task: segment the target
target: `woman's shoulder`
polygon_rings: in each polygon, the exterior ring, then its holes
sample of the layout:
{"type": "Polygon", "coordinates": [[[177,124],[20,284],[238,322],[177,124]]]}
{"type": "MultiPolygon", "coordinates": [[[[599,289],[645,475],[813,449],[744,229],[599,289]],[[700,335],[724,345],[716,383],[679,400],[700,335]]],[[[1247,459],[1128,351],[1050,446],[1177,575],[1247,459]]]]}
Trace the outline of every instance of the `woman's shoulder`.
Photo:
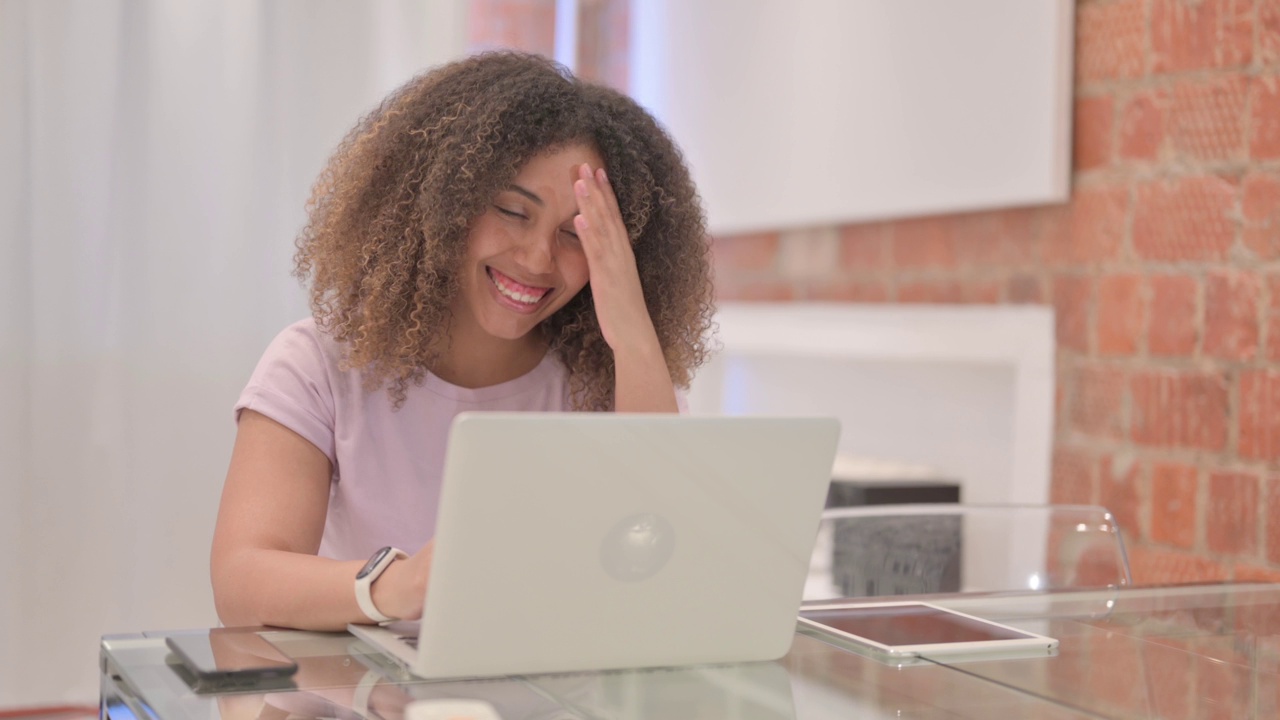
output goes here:
{"type": "Polygon", "coordinates": [[[268,346],[267,355],[302,361],[308,360],[317,361],[336,368],[341,358],[341,349],[339,344],[333,337],[320,327],[313,317],[308,317],[290,324],[280,331],[268,346]]]}

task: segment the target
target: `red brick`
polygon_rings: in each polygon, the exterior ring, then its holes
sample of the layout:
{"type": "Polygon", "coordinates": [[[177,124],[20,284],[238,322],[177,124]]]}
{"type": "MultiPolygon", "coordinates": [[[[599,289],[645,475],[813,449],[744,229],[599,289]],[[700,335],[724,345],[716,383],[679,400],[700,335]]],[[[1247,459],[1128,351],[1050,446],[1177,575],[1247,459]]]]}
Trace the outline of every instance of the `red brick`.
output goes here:
{"type": "Polygon", "coordinates": [[[889,232],[887,224],[878,223],[845,226],[840,229],[840,264],[843,269],[853,271],[880,271],[888,268],[888,242],[889,232]]]}
{"type": "Polygon", "coordinates": [[[1260,340],[1260,313],[1261,283],[1257,275],[1240,272],[1220,272],[1210,275],[1206,283],[1204,352],[1209,355],[1230,360],[1244,360],[1252,358],[1257,354],[1260,340]]]}
{"type": "Polygon", "coordinates": [[[1040,304],[1046,302],[1046,294],[1043,282],[1039,276],[1024,274],[1013,275],[1009,280],[1006,295],[1009,302],[1023,304],[1040,304]]]}
{"type": "Polygon", "coordinates": [[[1131,355],[1137,352],[1142,329],[1143,319],[1142,277],[1134,274],[1104,276],[1099,280],[1097,321],[1098,353],[1104,355],[1131,355]]]}
{"type": "Polygon", "coordinates": [[[1151,51],[1153,71],[1159,73],[1235,67],[1248,64],[1252,58],[1253,36],[1253,0],[1152,0],[1151,15],[1151,51]]]}
{"type": "Polygon", "coordinates": [[[1190,692],[1194,687],[1193,654],[1179,647],[1173,647],[1157,642],[1142,642],[1141,653],[1146,679],[1150,688],[1159,688],[1159,691],[1149,693],[1148,715],[1166,720],[1193,720],[1194,707],[1191,702],[1190,692]]]}
{"type": "Polygon", "coordinates": [[[813,300],[864,303],[878,303],[888,301],[890,294],[887,282],[876,280],[850,280],[846,281],[828,283],[809,288],[806,293],[806,298],[813,300]]]}
{"type": "Polygon", "coordinates": [[[961,283],[961,302],[969,304],[999,304],[1002,300],[1002,284],[994,280],[968,280],[961,283]]]}
{"type": "Polygon", "coordinates": [[[1148,332],[1148,350],[1153,356],[1188,356],[1195,352],[1198,334],[1198,307],[1199,280],[1189,276],[1151,276],[1149,280],[1151,290],[1150,321],[1148,332]]]}
{"type": "Polygon", "coordinates": [[[1243,458],[1273,461],[1280,460],[1280,373],[1273,370],[1250,370],[1242,371],[1240,377],[1238,416],[1239,427],[1238,452],[1243,458]]]}
{"type": "Polygon", "coordinates": [[[1123,159],[1145,161],[1154,161],[1158,159],[1165,140],[1166,132],[1166,114],[1170,103],[1168,93],[1162,91],[1137,92],[1124,106],[1119,123],[1118,155],[1123,159]]]}
{"type": "Polygon", "coordinates": [[[1269,479],[1266,485],[1264,514],[1265,522],[1265,554],[1268,561],[1274,564],[1280,564],[1280,478],[1273,477],[1269,479]]]}
{"type": "Polygon", "coordinates": [[[1250,82],[1241,76],[1205,80],[1185,81],[1175,86],[1172,97],[1172,106],[1168,118],[1168,141],[1177,158],[1192,161],[1240,161],[1246,157],[1246,112],[1250,82]]]}
{"type": "Polygon", "coordinates": [[[1134,376],[1131,382],[1132,402],[1132,440],[1145,446],[1221,450],[1227,445],[1228,392],[1226,378],[1220,374],[1204,372],[1147,371],[1134,376]]]}
{"type": "Polygon", "coordinates": [[[1259,28],[1257,39],[1256,55],[1259,62],[1264,65],[1273,64],[1280,60],[1280,0],[1258,0],[1257,7],[1257,21],[1259,28]]]}
{"type": "Polygon", "coordinates": [[[1132,233],[1135,251],[1144,259],[1172,261],[1225,260],[1235,237],[1236,223],[1234,218],[1237,185],[1231,180],[1217,176],[1193,176],[1170,181],[1156,181],[1138,186],[1132,233]]]}
{"type": "Polygon", "coordinates": [[[1270,297],[1270,304],[1266,311],[1266,344],[1267,348],[1266,357],[1270,362],[1280,362],[1280,275],[1270,275],[1266,279],[1270,297]]]}
{"type": "Polygon", "coordinates": [[[1242,182],[1242,191],[1243,241],[1259,260],[1270,260],[1280,258],[1280,175],[1258,172],[1254,172],[1245,176],[1242,182]]]}
{"type": "Polygon", "coordinates": [[[1251,85],[1251,131],[1249,137],[1249,156],[1254,159],[1273,159],[1280,158],[1280,76],[1274,74],[1255,78],[1251,85]]]}
{"type": "Polygon", "coordinates": [[[628,2],[590,2],[575,4],[579,12],[579,38],[578,63],[574,70],[579,77],[603,83],[621,91],[626,92],[629,60],[628,17],[629,11],[628,2]]]}
{"type": "Polygon", "coordinates": [[[942,217],[928,217],[900,221],[892,225],[891,248],[891,255],[894,265],[901,268],[954,268],[956,264],[950,225],[948,218],[942,217]]]}
{"type": "Polygon", "coordinates": [[[1078,98],[1075,103],[1073,129],[1074,170],[1083,171],[1107,166],[1111,162],[1114,118],[1114,100],[1110,95],[1078,98]]]}
{"type": "Polygon", "coordinates": [[[1127,420],[1125,412],[1128,379],[1124,369],[1107,366],[1086,366],[1079,367],[1074,376],[1074,391],[1069,400],[1069,427],[1073,430],[1088,436],[1111,439],[1123,439],[1127,433],[1127,420]]]}
{"type": "Polygon", "coordinates": [[[978,212],[949,216],[948,221],[953,242],[952,249],[957,266],[987,269],[1012,265],[1021,261],[1025,251],[1017,248],[1016,244],[1027,244],[1028,237],[1015,235],[999,213],[978,212]]]}
{"type": "Polygon", "coordinates": [[[1254,673],[1245,660],[1223,662],[1213,658],[1200,655],[1193,659],[1197,679],[1196,690],[1197,694],[1196,717],[1206,720],[1237,720],[1241,718],[1260,717],[1253,712],[1253,703],[1251,690],[1254,673]]]}
{"type": "MultiPolygon", "coordinates": [[[[1280,668],[1280,615],[1270,603],[1245,602],[1231,609],[1226,630],[1239,638],[1249,637],[1252,642],[1246,644],[1224,643],[1214,648],[1213,655],[1229,662],[1238,662],[1242,669],[1264,670],[1273,676],[1280,668]]],[[[1276,582],[1267,578],[1280,577],[1280,572],[1247,562],[1237,563],[1232,569],[1234,578],[1242,582],[1276,582]]],[[[1255,717],[1279,717],[1280,713],[1269,712],[1255,717]]]]}
{"type": "Polygon", "coordinates": [[[1093,457],[1087,450],[1069,447],[1060,442],[1054,448],[1052,460],[1052,479],[1050,491],[1050,502],[1057,504],[1096,504],[1095,475],[1096,463],[1093,457]]]}
{"type": "Polygon", "coordinates": [[[555,55],[555,0],[479,0],[470,3],[469,28],[469,47],[474,50],[512,48],[540,54],[550,57],[555,55]]]}
{"type": "Polygon", "coordinates": [[[1208,582],[1226,579],[1227,571],[1223,566],[1206,558],[1177,551],[1159,550],[1139,545],[1127,548],[1134,584],[1155,584],[1208,582]]]}
{"type": "Polygon", "coordinates": [[[994,216],[997,227],[997,233],[1007,241],[1002,247],[1002,251],[1007,254],[1007,262],[1012,265],[1019,266],[1029,265],[1038,267],[1041,262],[1039,235],[1039,229],[1044,212],[1044,207],[1008,209],[985,214],[994,216]]]}
{"type": "Polygon", "coordinates": [[[953,280],[933,280],[902,283],[898,286],[897,301],[905,303],[940,304],[951,304],[963,302],[963,291],[959,283],[953,280]]]}
{"type": "Polygon", "coordinates": [[[1280,175],[1255,171],[1245,176],[1242,185],[1242,210],[1246,228],[1268,229],[1280,235],[1280,175]]]}
{"type": "Polygon", "coordinates": [[[1129,189],[1122,187],[1086,187],[1075,189],[1070,206],[1053,208],[1046,217],[1044,252],[1046,262],[1053,264],[1091,264],[1119,258],[1129,202],[1129,189]]]}
{"type": "Polygon", "coordinates": [[[1132,456],[1114,456],[1102,458],[1099,473],[1099,484],[1100,504],[1110,510],[1124,534],[1125,540],[1130,541],[1144,535],[1142,518],[1143,494],[1143,480],[1140,466],[1132,456]]]}
{"type": "Polygon", "coordinates": [[[1062,275],[1054,278],[1052,284],[1052,301],[1055,309],[1056,339],[1059,348],[1087,352],[1089,348],[1089,319],[1094,291],[1094,284],[1092,278],[1062,275]]]}
{"type": "Polygon", "coordinates": [[[717,269],[724,268],[736,270],[770,270],[775,268],[778,254],[779,238],[778,233],[762,233],[758,234],[742,235],[714,238],[712,244],[713,259],[717,269]]]}
{"type": "Polygon", "coordinates": [[[1239,582],[1247,582],[1280,583],[1280,569],[1269,568],[1249,565],[1236,565],[1233,569],[1233,579],[1239,582]]]}
{"type": "Polygon", "coordinates": [[[1089,700],[1082,704],[1086,707],[1105,707],[1112,717],[1134,718],[1142,716],[1149,703],[1149,693],[1142,683],[1135,682],[1127,669],[1141,667],[1142,641],[1119,633],[1099,633],[1091,638],[1090,649],[1091,661],[1088,667],[1086,684],[1078,689],[1076,693],[1086,693],[1089,700]]]}
{"type": "Polygon", "coordinates": [[[1198,470],[1192,466],[1161,462],[1153,464],[1151,471],[1151,540],[1189,550],[1194,545],[1196,534],[1196,501],[1198,489],[1198,470]]]}
{"type": "Polygon", "coordinates": [[[1074,367],[1069,367],[1060,360],[1055,369],[1054,408],[1055,427],[1066,427],[1067,397],[1067,387],[1076,371],[1074,367]]]}
{"type": "Polygon", "coordinates": [[[795,289],[791,285],[771,280],[753,281],[748,280],[740,281],[731,281],[717,277],[715,287],[717,300],[728,301],[790,301],[796,299],[795,289]]]}
{"type": "Polygon", "coordinates": [[[1234,555],[1252,555],[1256,549],[1258,504],[1259,498],[1259,478],[1253,474],[1221,472],[1211,474],[1208,480],[1208,505],[1206,509],[1206,535],[1208,547],[1211,552],[1234,555]]]}
{"type": "Polygon", "coordinates": [[[1009,287],[1005,287],[1005,299],[1013,304],[1028,305],[1043,305],[1048,303],[1048,293],[1044,288],[1044,281],[1036,275],[1018,274],[1009,278],[1009,287]]]}
{"type": "Polygon", "coordinates": [[[1146,32],[1145,0],[1121,0],[1117,2],[1079,5],[1076,14],[1076,73],[1078,82],[1089,83],[1101,80],[1139,77],[1144,73],[1146,32]]]}

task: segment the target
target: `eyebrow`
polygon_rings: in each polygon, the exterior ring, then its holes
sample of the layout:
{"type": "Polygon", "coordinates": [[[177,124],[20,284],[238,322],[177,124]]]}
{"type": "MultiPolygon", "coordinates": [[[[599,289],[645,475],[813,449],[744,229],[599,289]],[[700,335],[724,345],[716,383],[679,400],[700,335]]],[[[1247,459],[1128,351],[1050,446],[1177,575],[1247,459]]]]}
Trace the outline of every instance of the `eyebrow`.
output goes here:
{"type": "Polygon", "coordinates": [[[544,201],[539,196],[527,189],[513,183],[509,189],[526,197],[540,207],[545,205],[544,201]]]}

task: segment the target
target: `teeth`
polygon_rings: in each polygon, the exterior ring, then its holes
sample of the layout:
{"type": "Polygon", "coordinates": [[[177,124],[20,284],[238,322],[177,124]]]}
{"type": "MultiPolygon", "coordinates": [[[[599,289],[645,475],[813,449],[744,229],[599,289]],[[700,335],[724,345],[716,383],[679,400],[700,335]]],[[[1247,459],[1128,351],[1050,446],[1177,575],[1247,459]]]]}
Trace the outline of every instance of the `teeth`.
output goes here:
{"type": "Polygon", "coordinates": [[[534,304],[539,301],[545,292],[534,295],[514,291],[508,288],[495,277],[491,276],[492,281],[502,295],[518,302],[525,304],[534,304]]]}

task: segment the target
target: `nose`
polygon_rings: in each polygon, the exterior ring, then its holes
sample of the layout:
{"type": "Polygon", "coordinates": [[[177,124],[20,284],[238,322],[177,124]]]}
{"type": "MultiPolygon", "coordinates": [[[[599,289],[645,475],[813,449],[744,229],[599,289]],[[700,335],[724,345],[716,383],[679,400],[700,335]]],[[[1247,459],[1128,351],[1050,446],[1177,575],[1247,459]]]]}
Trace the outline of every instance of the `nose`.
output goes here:
{"type": "Polygon", "coordinates": [[[542,275],[551,273],[555,263],[554,250],[558,229],[553,229],[549,232],[536,232],[530,233],[525,242],[518,247],[515,259],[522,269],[531,274],[542,275]]]}

